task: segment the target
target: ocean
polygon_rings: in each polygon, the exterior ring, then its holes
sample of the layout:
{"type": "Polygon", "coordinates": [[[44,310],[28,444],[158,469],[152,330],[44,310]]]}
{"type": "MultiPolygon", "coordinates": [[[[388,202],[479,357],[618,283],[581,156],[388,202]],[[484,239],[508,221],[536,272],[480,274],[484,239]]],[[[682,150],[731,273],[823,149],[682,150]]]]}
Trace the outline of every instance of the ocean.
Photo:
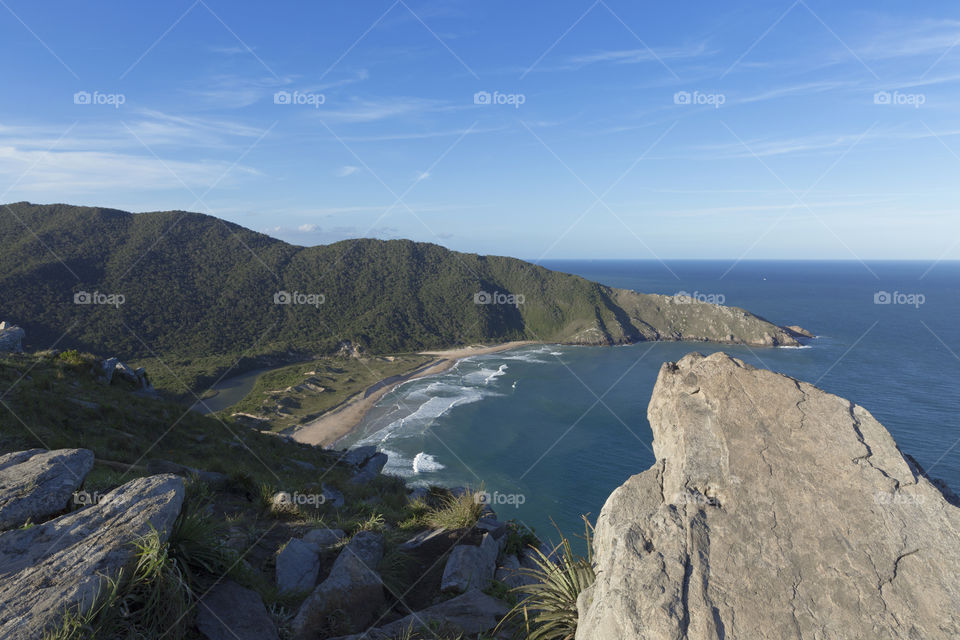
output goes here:
{"type": "Polygon", "coordinates": [[[594,521],[609,494],[632,475],[645,471],[654,461],[646,409],[660,366],[695,350],[705,354],[721,350],[756,366],[783,372],[864,406],[892,433],[902,451],[915,457],[928,471],[960,493],[960,262],[756,261],[672,261],[594,260],[543,262],[544,266],[617,287],[671,295],[679,292],[744,308],[780,325],[799,325],[818,335],[803,348],[752,348],[704,343],[646,343],[617,347],[533,346],[465,360],[443,374],[406,383],[387,393],[343,445],[377,444],[391,456],[385,471],[403,476],[413,483],[483,487],[501,518],[521,521],[545,538],[556,538],[557,527],[567,535],[583,532],[582,514],[594,521]]]}

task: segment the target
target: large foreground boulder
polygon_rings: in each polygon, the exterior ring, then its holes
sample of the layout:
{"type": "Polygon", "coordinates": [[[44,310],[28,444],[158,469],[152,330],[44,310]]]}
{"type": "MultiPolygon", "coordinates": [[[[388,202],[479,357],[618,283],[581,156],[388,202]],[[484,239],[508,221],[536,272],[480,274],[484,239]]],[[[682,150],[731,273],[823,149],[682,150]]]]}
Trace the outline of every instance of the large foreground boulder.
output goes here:
{"type": "Polygon", "coordinates": [[[72,499],[73,495],[93,466],[94,456],[92,451],[85,449],[65,449],[50,451],[37,449],[0,455],[0,531],[20,526],[29,521],[35,524],[65,509],[72,499]]]}
{"type": "Polygon", "coordinates": [[[162,475],[135,479],[104,495],[98,503],[31,528],[8,531],[0,534],[0,614],[0,638],[16,638],[20,640],[35,640],[63,620],[64,611],[85,613],[105,590],[107,578],[116,578],[122,568],[127,567],[134,558],[133,541],[156,529],[165,541],[181,508],[184,496],[184,482],[176,476],[162,475]]]}
{"type": "Polygon", "coordinates": [[[598,576],[595,585],[580,596],[577,640],[742,638],[779,640],[796,638],[893,639],[944,639],[960,637],[960,513],[900,452],[889,433],[864,409],[806,383],[749,366],[720,352],[706,358],[696,353],[662,367],[649,408],[657,464],[629,480],[609,497],[598,518],[594,548],[598,576]]]}
{"type": "Polygon", "coordinates": [[[493,535],[489,533],[483,533],[480,545],[461,544],[456,546],[452,550],[445,566],[441,582],[441,591],[459,593],[463,593],[471,589],[487,589],[491,584],[495,575],[497,558],[499,553],[499,546],[493,535]]]}

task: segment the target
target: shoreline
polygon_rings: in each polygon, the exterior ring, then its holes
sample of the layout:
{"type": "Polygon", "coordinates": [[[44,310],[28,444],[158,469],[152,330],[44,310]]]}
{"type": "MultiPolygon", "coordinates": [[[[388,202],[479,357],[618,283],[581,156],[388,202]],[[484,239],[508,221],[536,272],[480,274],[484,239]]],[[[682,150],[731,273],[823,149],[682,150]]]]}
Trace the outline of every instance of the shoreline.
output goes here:
{"type": "Polygon", "coordinates": [[[474,356],[491,354],[540,343],[536,341],[513,341],[489,346],[474,346],[455,349],[424,351],[417,354],[436,356],[437,359],[404,374],[395,375],[377,382],[351,397],[315,420],[288,431],[288,435],[298,442],[329,448],[353,431],[381,397],[402,383],[447,371],[462,359],[474,356]]]}

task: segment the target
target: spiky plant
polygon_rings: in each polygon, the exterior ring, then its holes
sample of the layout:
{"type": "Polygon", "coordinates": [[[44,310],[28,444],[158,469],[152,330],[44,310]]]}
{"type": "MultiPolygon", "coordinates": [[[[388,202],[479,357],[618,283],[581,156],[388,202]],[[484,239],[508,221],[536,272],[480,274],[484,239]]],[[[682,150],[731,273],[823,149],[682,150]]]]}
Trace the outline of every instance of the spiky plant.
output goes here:
{"type": "Polygon", "coordinates": [[[575,555],[569,539],[561,535],[561,542],[548,555],[538,548],[530,547],[534,568],[520,568],[517,572],[535,581],[531,584],[520,586],[513,589],[521,598],[500,623],[497,630],[515,625],[526,640],[573,640],[576,634],[578,619],[577,600],[581,592],[591,586],[595,579],[591,550],[592,527],[584,515],[585,532],[588,554],[586,558],[575,555]],[[559,555],[555,560],[550,557],[559,555]]]}

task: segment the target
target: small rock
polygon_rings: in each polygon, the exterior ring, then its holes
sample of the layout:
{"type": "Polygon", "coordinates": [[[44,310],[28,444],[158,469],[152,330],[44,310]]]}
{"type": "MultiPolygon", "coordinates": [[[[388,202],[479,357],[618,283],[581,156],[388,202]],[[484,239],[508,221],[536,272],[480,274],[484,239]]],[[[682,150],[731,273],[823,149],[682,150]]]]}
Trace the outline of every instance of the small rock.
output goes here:
{"type": "Polygon", "coordinates": [[[345,452],[340,458],[339,461],[356,467],[360,467],[376,454],[377,450],[376,446],[370,445],[355,448],[345,452]]]}
{"type": "Polygon", "coordinates": [[[303,542],[313,546],[320,552],[339,543],[344,536],[344,531],[337,529],[322,528],[312,530],[303,536],[303,542]]]}
{"type": "Polygon", "coordinates": [[[258,594],[230,580],[223,580],[202,597],[197,606],[196,624],[199,631],[210,640],[278,640],[278,634],[270,616],[258,594]]]}
{"type": "Polygon", "coordinates": [[[25,331],[19,327],[5,322],[0,322],[0,352],[5,352],[22,353],[22,341],[25,336],[25,331]]]}
{"type": "Polygon", "coordinates": [[[340,508],[344,506],[345,502],[344,494],[337,489],[329,487],[325,484],[322,484],[322,490],[321,492],[324,498],[324,504],[329,505],[335,508],[340,508]]]}
{"type": "Polygon", "coordinates": [[[318,551],[315,546],[297,538],[292,538],[276,557],[276,578],[279,589],[283,593],[295,591],[304,591],[312,589],[316,584],[320,566],[318,551]]]}
{"type": "Polygon", "coordinates": [[[388,460],[387,454],[381,453],[377,453],[368,460],[349,481],[354,484],[365,484],[376,478],[380,473],[386,464],[388,460]]]}
{"type": "Polygon", "coordinates": [[[470,545],[458,545],[452,550],[445,567],[441,583],[441,591],[463,593],[472,588],[482,590],[489,587],[494,577],[497,557],[499,553],[499,545],[491,534],[485,533],[480,546],[470,545]]]}
{"type": "Polygon", "coordinates": [[[431,625],[450,625],[471,637],[488,632],[495,627],[511,608],[505,603],[485,594],[477,589],[472,589],[464,594],[405,617],[384,626],[359,634],[333,639],[337,640],[392,640],[403,636],[409,629],[425,631],[426,637],[434,637],[436,632],[431,625]]]}

